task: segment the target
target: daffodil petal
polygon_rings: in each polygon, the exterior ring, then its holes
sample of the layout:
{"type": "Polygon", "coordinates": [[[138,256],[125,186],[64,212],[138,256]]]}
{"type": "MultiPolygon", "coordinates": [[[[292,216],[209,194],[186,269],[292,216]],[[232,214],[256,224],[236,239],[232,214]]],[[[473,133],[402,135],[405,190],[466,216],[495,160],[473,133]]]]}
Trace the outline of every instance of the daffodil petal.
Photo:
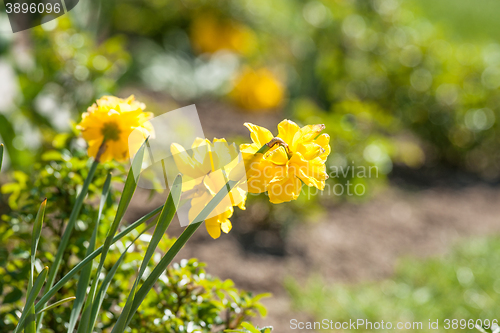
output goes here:
{"type": "Polygon", "coordinates": [[[217,217],[213,217],[206,220],[205,219],[205,224],[207,231],[212,238],[215,239],[219,238],[221,234],[221,225],[217,217]]]}
{"type": "Polygon", "coordinates": [[[311,160],[317,157],[322,155],[325,151],[325,149],[319,145],[313,142],[307,142],[309,143],[305,143],[298,145],[297,150],[306,160],[311,160]]]}
{"type": "Polygon", "coordinates": [[[225,233],[229,233],[232,228],[232,224],[231,224],[230,220],[226,219],[227,220],[222,221],[220,225],[221,230],[225,233]]]}
{"type": "Polygon", "coordinates": [[[293,144],[293,139],[295,135],[300,129],[300,127],[294,122],[290,120],[286,119],[285,119],[278,124],[278,137],[282,139],[289,145],[293,144]]]}
{"type": "Polygon", "coordinates": [[[302,143],[310,142],[316,138],[325,127],[325,126],[321,124],[316,124],[318,125],[308,125],[303,127],[298,131],[295,134],[292,143],[292,147],[290,148],[294,151],[296,151],[298,145],[302,143]]]}
{"type": "Polygon", "coordinates": [[[264,158],[269,161],[277,165],[285,165],[288,161],[288,156],[286,151],[284,147],[282,146],[278,146],[278,147],[272,150],[265,154],[264,158]]]}
{"type": "Polygon", "coordinates": [[[192,178],[198,178],[203,177],[206,173],[201,170],[200,169],[195,160],[193,160],[181,145],[174,143],[171,146],[171,152],[174,158],[174,160],[180,172],[189,176],[192,178]]]}
{"type": "Polygon", "coordinates": [[[268,129],[249,123],[245,123],[244,126],[245,126],[250,130],[251,134],[251,138],[253,142],[257,144],[259,148],[273,139],[274,136],[272,134],[268,129]]]}
{"type": "Polygon", "coordinates": [[[300,194],[302,186],[300,179],[294,176],[290,176],[281,182],[277,182],[269,185],[268,188],[268,193],[270,202],[276,204],[296,200],[300,194]]]}

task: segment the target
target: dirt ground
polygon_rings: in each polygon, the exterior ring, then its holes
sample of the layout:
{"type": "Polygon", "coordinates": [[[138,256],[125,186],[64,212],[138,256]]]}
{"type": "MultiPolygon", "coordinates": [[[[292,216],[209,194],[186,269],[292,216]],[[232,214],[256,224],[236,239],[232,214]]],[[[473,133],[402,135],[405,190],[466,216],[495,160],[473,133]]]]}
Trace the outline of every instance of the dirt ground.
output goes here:
{"type": "MultiPolygon", "coordinates": [[[[207,263],[209,273],[224,279],[232,279],[237,287],[256,292],[271,292],[274,296],[264,301],[269,311],[268,317],[256,322],[274,326],[277,332],[289,332],[289,319],[308,320],[307,315],[295,312],[292,307],[290,299],[282,284],[284,277],[291,276],[303,282],[309,274],[319,273],[330,283],[352,283],[361,281],[382,279],[391,276],[398,258],[409,255],[417,257],[441,255],[455,242],[464,237],[500,233],[500,188],[486,185],[476,185],[456,187],[439,186],[408,190],[393,184],[372,200],[362,204],[343,204],[332,208],[319,220],[312,223],[300,224],[290,230],[284,244],[285,250],[283,256],[245,251],[237,226],[235,233],[223,234],[218,240],[212,240],[204,230],[200,229],[180,253],[179,258],[195,257],[207,263]]],[[[179,234],[183,229],[178,225],[172,225],[172,234],[179,234]]]]}

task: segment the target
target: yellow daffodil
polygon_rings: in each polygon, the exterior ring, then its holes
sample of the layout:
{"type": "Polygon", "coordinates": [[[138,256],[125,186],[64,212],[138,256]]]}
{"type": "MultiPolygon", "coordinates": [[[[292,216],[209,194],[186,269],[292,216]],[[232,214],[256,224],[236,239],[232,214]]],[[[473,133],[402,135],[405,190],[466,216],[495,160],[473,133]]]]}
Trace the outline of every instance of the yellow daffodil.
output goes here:
{"type": "Polygon", "coordinates": [[[213,15],[207,15],[199,16],[194,19],[191,29],[191,38],[194,48],[201,53],[213,53],[222,50],[228,50],[242,54],[249,54],[255,49],[256,39],[252,30],[242,24],[232,21],[219,19],[213,15]]]}
{"type": "Polygon", "coordinates": [[[152,113],[144,112],[145,105],[135,100],[133,96],[123,99],[112,96],[105,96],[97,100],[82,116],[82,121],[78,124],[77,128],[81,130],[83,138],[88,142],[88,155],[104,162],[113,159],[119,161],[123,161],[129,158],[129,153],[128,138],[131,132],[138,129],[144,132],[144,136],[147,137],[153,134],[153,129],[148,120],[153,116],[152,113]]]}
{"type": "Polygon", "coordinates": [[[284,86],[270,70],[263,68],[257,70],[253,70],[249,68],[245,68],[238,76],[235,81],[233,89],[230,94],[230,97],[240,106],[246,109],[258,111],[272,109],[280,106],[284,100],[285,90],[284,86]]]}
{"type": "MultiPolygon", "coordinates": [[[[235,145],[229,145],[225,139],[214,139],[213,143],[206,139],[197,138],[193,144],[189,153],[180,145],[175,143],[171,145],[171,152],[178,170],[183,174],[182,195],[182,199],[190,199],[191,206],[188,213],[190,222],[200,222],[194,220],[213,198],[227,183],[227,176],[238,164],[238,151],[235,145]]],[[[219,237],[222,231],[227,233],[233,228],[229,219],[233,213],[233,206],[237,206],[241,209],[245,209],[246,191],[237,186],[232,189],[229,193],[216,207],[212,212],[211,216],[205,220],[207,230],[211,237],[215,239],[219,237]]]]}
{"type": "Polygon", "coordinates": [[[278,135],[276,139],[268,129],[249,123],[244,123],[251,133],[252,144],[241,144],[240,149],[244,159],[249,162],[247,166],[248,193],[261,193],[267,191],[271,202],[276,204],[297,199],[302,189],[302,183],[323,190],[325,186],[325,181],[328,177],[326,170],[325,163],[330,151],[329,142],[330,138],[328,134],[319,134],[326,127],[322,125],[309,125],[301,128],[291,120],[283,120],[278,126],[278,135]],[[264,145],[273,146],[262,155],[258,153],[264,145]]]}

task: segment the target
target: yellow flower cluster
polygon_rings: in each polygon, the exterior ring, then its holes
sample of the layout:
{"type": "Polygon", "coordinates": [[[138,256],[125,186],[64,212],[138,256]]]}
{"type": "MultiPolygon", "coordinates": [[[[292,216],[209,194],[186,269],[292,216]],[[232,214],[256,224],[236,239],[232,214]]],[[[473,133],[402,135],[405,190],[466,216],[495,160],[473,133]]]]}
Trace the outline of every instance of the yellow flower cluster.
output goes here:
{"type": "Polygon", "coordinates": [[[129,158],[128,139],[131,132],[135,130],[140,130],[144,132],[144,136],[147,137],[153,134],[153,128],[148,120],[154,115],[148,112],[144,112],[146,105],[135,100],[134,96],[123,99],[112,96],[104,96],[98,100],[82,115],[82,119],[77,128],[82,131],[82,135],[88,144],[88,155],[98,159],[103,162],[113,159],[119,161],[123,161],[129,158]]]}
{"type": "MultiPolygon", "coordinates": [[[[267,192],[271,202],[276,204],[297,199],[304,184],[323,190],[327,176],[325,163],[330,151],[329,136],[321,133],[325,125],[311,125],[300,127],[291,120],[283,120],[278,126],[278,134],[276,138],[268,129],[249,123],[244,124],[250,131],[252,143],[239,145],[245,166],[238,161],[238,151],[235,145],[229,145],[225,139],[216,139],[212,142],[198,137],[187,152],[180,144],[172,144],[170,148],[177,168],[183,174],[182,199],[191,201],[188,216],[192,223],[200,213],[235,174],[244,174],[246,168],[246,183],[237,184],[215,208],[205,222],[207,230],[211,237],[218,238],[222,232],[228,233],[233,228],[229,219],[233,214],[235,205],[245,210],[246,194],[267,192]]],[[[82,120],[78,126],[88,144],[88,154],[102,161],[114,159],[120,161],[129,158],[128,139],[131,132],[138,129],[147,137],[153,134],[153,128],[149,121],[153,114],[144,112],[145,105],[135,100],[133,96],[123,99],[111,96],[106,96],[96,101],[82,116],[82,120]]]]}
{"type": "MultiPolygon", "coordinates": [[[[182,187],[183,199],[190,199],[191,206],[188,213],[190,222],[193,222],[198,215],[208,204],[213,198],[227,183],[227,175],[236,167],[238,154],[237,148],[234,144],[230,146],[225,139],[214,139],[213,143],[206,139],[197,138],[193,144],[189,153],[179,144],[172,144],[171,151],[178,169],[183,175],[183,182],[182,187]]],[[[229,193],[216,207],[213,212],[211,217],[205,220],[206,229],[212,238],[218,238],[222,231],[227,233],[233,228],[229,219],[233,213],[233,206],[237,206],[241,209],[245,209],[246,192],[240,187],[236,186],[229,193]]]]}
{"type": "MultiPolygon", "coordinates": [[[[284,120],[278,126],[278,136],[274,137],[270,131],[262,127],[248,123],[244,125],[250,130],[253,143],[239,145],[247,168],[246,173],[248,192],[253,193],[267,192],[271,202],[276,204],[297,199],[302,189],[302,183],[323,190],[327,176],[325,162],[330,152],[329,135],[319,133],[324,129],[324,125],[309,125],[301,128],[291,120],[284,120]],[[260,153],[263,147],[269,148],[264,154],[260,153]]],[[[193,143],[190,154],[181,146],[177,144],[170,146],[177,168],[183,173],[183,198],[192,200],[188,218],[192,222],[201,211],[225,185],[229,179],[226,175],[239,174],[241,165],[236,162],[238,154],[235,145],[228,145],[225,139],[214,139],[213,143],[205,139],[199,138],[193,143]]],[[[233,213],[233,205],[245,210],[246,190],[236,185],[229,194],[215,209],[211,217],[205,220],[207,231],[214,239],[219,237],[222,231],[227,233],[233,228],[229,219],[233,213]]]]}
{"type": "Polygon", "coordinates": [[[250,54],[255,48],[256,42],[256,38],[252,30],[245,26],[236,22],[225,20],[221,20],[212,15],[199,16],[195,19],[191,28],[191,40],[195,49],[201,53],[214,53],[220,50],[227,50],[242,54],[250,54]]]}
{"type": "Polygon", "coordinates": [[[237,104],[245,109],[259,111],[271,109],[278,107],[282,104],[285,94],[285,89],[283,85],[274,74],[274,73],[267,69],[263,68],[257,70],[253,70],[249,68],[245,68],[238,76],[235,80],[233,90],[231,91],[230,96],[237,104]]]}
{"type": "Polygon", "coordinates": [[[297,199],[302,189],[302,183],[323,190],[325,186],[325,181],[328,177],[325,164],[327,158],[331,150],[329,143],[330,138],[328,134],[319,134],[326,127],[322,125],[308,125],[301,128],[291,120],[283,120],[278,126],[278,135],[276,139],[268,129],[249,123],[244,124],[251,131],[252,144],[242,144],[240,147],[244,160],[249,161],[247,168],[248,193],[258,193],[267,192],[271,202],[276,204],[297,199]],[[272,147],[264,154],[257,153],[261,148],[271,142],[272,147]]]}

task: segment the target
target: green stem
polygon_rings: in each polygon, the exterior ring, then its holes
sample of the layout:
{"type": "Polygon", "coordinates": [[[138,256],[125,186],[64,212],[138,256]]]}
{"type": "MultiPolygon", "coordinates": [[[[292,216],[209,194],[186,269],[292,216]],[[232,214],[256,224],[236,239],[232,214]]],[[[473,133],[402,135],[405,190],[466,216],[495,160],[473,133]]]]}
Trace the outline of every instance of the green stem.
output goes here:
{"type": "MultiPolygon", "coordinates": [[[[80,192],[77,197],[75,204],[71,213],[65,230],[60,243],[53,263],[49,271],[45,291],[45,295],[52,288],[64,254],[70,239],[74,227],[81,210],[84,200],[88,192],[88,189],[94,177],[99,162],[97,158],[93,162],[80,192]]],[[[45,313],[40,313],[37,319],[37,333],[40,329],[44,314],[45,313]]]]}

